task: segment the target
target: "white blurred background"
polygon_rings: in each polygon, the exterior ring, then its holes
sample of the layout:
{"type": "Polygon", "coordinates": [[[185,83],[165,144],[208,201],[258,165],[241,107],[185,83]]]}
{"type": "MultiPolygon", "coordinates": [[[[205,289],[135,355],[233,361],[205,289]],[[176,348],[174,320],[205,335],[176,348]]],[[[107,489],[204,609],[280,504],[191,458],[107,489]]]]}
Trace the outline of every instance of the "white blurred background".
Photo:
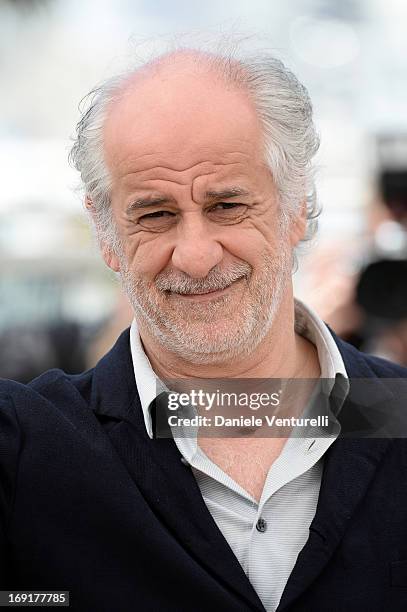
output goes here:
{"type": "MultiPolygon", "coordinates": [[[[383,167],[406,168],[407,100],[407,2],[403,0],[224,0],[189,1],[135,0],[0,0],[0,157],[1,179],[0,202],[0,332],[6,335],[0,348],[10,352],[10,330],[26,330],[33,354],[41,352],[34,331],[67,324],[67,336],[74,347],[96,341],[96,345],[71,367],[75,370],[93,362],[126,324],[130,315],[118,292],[118,282],[106,271],[92,242],[78,192],[78,177],[68,164],[67,157],[78,116],[78,102],[92,87],[119,67],[141,40],[160,35],[173,35],[193,30],[257,32],[263,47],[266,43],[293,70],[309,90],[314,103],[315,117],[322,141],[318,161],[318,190],[324,208],[318,241],[313,253],[305,257],[295,278],[297,294],[306,299],[346,337],[358,314],[348,309],[340,322],[337,316],[338,307],[348,307],[357,271],[380,248],[400,255],[405,247],[404,221],[394,218],[383,205],[377,177],[383,167]],[[98,333],[105,323],[110,330],[99,346],[98,333]]],[[[0,361],[0,374],[20,376],[0,361]]]]}

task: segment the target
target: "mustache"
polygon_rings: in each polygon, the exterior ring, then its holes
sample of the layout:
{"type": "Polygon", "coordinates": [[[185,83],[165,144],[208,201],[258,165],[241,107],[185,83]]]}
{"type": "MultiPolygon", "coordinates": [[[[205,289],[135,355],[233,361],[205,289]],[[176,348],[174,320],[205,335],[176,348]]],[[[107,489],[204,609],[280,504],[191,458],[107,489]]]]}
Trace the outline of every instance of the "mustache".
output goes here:
{"type": "Polygon", "coordinates": [[[239,262],[232,264],[227,270],[221,270],[216,266],[209,271],[208,275],[204,278],[195,279],[182,272],[170,271],[159,273],[155,279],[155,285],[160,291],[177,293],[186,295],[191,294],[200,294],[207,293],[226,288],[234,282],[243,278],[249,278],[252,272],[252,266],[245,262],[239,262]]]}

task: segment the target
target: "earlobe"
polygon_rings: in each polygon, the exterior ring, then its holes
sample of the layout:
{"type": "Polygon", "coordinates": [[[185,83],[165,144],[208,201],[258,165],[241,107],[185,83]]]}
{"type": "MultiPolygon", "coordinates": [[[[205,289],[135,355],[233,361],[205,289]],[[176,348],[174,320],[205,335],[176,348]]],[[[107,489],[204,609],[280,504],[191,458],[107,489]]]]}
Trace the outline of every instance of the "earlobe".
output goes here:
{"type": "Polygon", "coordinates": [[[109,268],[115,272],[120,272],[120,263],[119,259],[115,253],[113,252],[111,248],[104,244],[102,244],[101,249],[103,258],[106,264],[109,268]]]}
{"type": "Polygon", "coordinates": [[[87,210],[93,213],[94,211],[94,207],[93,202],[89,195],[86,195],[85,197],[85,201],[84,203],[87,210]]]}
{"type": "Polygon", "coordinates": [[[292,246],[295,247],[304,237],[306,232],[307,220],[307,210],[306,201],[304,201],[299,212],[295,217],[292,222],[290,235],[291,239],[292,246]]]}
{"type": "MultiPolygon", "coordinates": [[[[102,242],[100,245],[102,256],[107,266],[115,272],[120,272],[120,263],[119,259],[112,249],[106,243],[102,242]]],[[[95,208],[92,200],[90,196],[86,194],[84,203],[86,208],[91,214],[93,218],[93,222],[95,222],[94,214],[95,212],[95,208]]]]}

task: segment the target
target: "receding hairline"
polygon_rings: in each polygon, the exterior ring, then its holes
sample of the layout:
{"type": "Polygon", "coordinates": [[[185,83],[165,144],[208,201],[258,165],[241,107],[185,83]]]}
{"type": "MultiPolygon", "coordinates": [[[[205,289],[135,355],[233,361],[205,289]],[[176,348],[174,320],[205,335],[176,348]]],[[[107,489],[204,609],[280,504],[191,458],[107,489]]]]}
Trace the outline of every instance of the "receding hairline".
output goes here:
{"type": "MultiPolygon", "coordinates": [[[[132,108],[134,104],[141,109],[137,103],[137,93],[141,94],[138,100],[142,100],[147,88],[147,96],[151,96],[151,92],[159,91],[161,78],[167,80],[171,88],[176,88],[181,91],[183,87],[191,87],[196,90],[195,81],[200,88],[203,83],[214,96],[215,89],[221,96],[235,96],[249,111],[253,121],[261,131],[261,145],[265,153],[266,147],[264,133],[254,100],[248,88],[239,80],[238,75],[243,69],[242,64],[236,60],[232,62],[215,54],[188,48],[184,49],[166,52],[136,68],[121,81],[116,86],[106,107],[103,129],[103,135],[104,158],[107,169],[111,172],[106,138],[108,134],[117,136],[116,127],[116,119],[121,117],[123,110],[122,103],[127,104],[132,108]],[[188,86],[185,81],[189,82],[188,86]]],[[[140,103],[145,112],[149,112],[149,106],[140,103]]],[[[179,104],[184,105],[184,97],[179,104]]]]}
{"type": "Polygon", "coordinates": [[[191,75],[199,77],[199,75],[211,75],[217,83],[227,86],[233,86],[238,90],[243,91],[250,98],[249,88],[244,86],[244,79],[246,71],[244,64],[238,59],[228,57],[215,53],[190,47],[167,51],[136,67],[119,81],[113,89],[113,94],[109,106],[109,111],[122,97],[131,93],[144,82],[166,73],[176,74],[178,69],[181,75],[191,75]]]}

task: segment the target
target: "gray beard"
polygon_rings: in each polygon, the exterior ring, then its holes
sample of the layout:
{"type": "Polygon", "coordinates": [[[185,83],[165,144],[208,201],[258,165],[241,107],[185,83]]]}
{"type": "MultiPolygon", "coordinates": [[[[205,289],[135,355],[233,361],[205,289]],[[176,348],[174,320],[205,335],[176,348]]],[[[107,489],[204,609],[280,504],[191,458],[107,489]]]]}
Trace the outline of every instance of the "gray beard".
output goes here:
{"type": "Polygon", "coordinates": [[[243,261],[237,262],[225,271],[221,271],[216,267],[210,271],[205,279],[194,279],[183,273],[174,271],[163,272],[157,275],[153,282],[148,282],[141,278],[137,278],[129,268],[123,253],[119,254],[121,267],[121,284],[133,307],[138,324],[155,338],[164,348],[193,364],[211,364],[222,363],[252,353],[271,329],[282,300],[290,273],[292,261],[289,250],[284,246],[275,258],[265,253],[261,270],[256,275],[250,265],[243,261]],[[189,303],[176,309],[172,308],[168,301],[168,292],[190,294],[225,288],[238,279],[246,285],[244,297],[236,310],[231,314],[233,322],[228,315],[228,306],[232,298],[227,294],[205,303],[199,302],[189,303]],[[227,317],[228,325],[219,333],[214,333],[214,325],[227,317]],[[167,306],[163,300],[167,300],[167,306]]]}

